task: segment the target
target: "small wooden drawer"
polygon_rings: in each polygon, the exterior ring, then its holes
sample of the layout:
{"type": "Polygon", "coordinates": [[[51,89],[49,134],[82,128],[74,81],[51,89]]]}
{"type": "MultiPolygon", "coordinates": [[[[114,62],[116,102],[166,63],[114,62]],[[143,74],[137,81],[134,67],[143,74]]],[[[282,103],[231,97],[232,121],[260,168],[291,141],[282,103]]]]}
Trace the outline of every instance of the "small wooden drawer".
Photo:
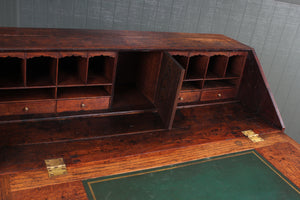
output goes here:
{"type": "Polygon", "coordinates": [[[50,113],[55,113],[56,101],[47,100],[47,101],[28,102],[24,102],[12,103],[7,104],[8,110],[8,114],[6,115],[16,115],[31,114],[50,113]]]}
{"type": "Polygon", "coordinates": [[[8,115],[9,115],[9,105],[7,104],[0,104],[0,114],[1,116],[8,115]]]}
{"type": "Polygon", "coordinates": [[[101,98],[86,99],[82,99],[62,100],[58,100],[57,103],[57,112],[79,111],[101,110],[110,108],[109,107],[110,97],[99,97],[101,98]]]}
{"type": "Polygon", "coordinates": [[[199,101],[200,97],[201,91],[196,91],[198,92],[180,92],[178,99],[178,103],[182,103],[195,102],[199,101]]]}
{"type": "Polygon", "coordinates": [[[201,97],[201,101],[205,101],[218,100],[223,99],[234,98],[236,95],[236,88],[230,88],[228,89],[216,89],[203,91],[201,97]]]}

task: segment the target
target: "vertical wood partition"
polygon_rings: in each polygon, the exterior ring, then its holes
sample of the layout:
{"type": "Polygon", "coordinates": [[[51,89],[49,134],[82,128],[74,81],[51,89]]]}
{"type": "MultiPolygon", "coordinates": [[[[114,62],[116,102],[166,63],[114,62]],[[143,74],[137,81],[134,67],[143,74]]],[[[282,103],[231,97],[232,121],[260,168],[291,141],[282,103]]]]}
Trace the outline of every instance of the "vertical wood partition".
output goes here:
{"type": "Polygon", "coordinates": [[[177,103],[177,97],[178,97],[185,71],[176,60],[172,58],[170,54],[166,52],[164,52],[162,60],[161,68],[158,81],[158,88],[156,96],[155,104],[157,108],[161,118],[164,124],[165,128],[170,129],[172,128],[173,120],[175,115],[177,103]]]}
{"type": "Polygon", "coordinates": [[[239,95],[239,99],[241,100],[241,103],[249,109],[260,114],[263,118],[282,130],[286,129],[285,127],[278,108],[270,89],[264,74],[261,66],[253,49],[248,55],[244,71],[243,79],[241,83],[239,95]]]}
{"type": "MultiPolygon", "coordinates": [[[[262,70],[252,49],[240,43],[225,36],[208,34],[162,33],[144,32],[83,30],[35,29],[15,29],[5,28],[2,32],[22,32],[24,36],[42,34],[48,37],[30,37],[24,41],[19,38],[17,46],[13,39],[20,36],[9,37],[5,34],[0,36],[4,44],[0,47],[0,123],[13,122],[17,120],[44,120],[62,118],[93,117],[103,117],[108,121],[112,119],[106,116],[116,116],[115,121],[121,116],[129,119],[124,121],[122,130],[124,134],[138,126],[132,119],[140,118],[144,121],[139,130],[171,129],[176,111],[187,108],[230,103],[242,104],[246,110],[257,112],[262,117],[276,126],[283,128],[283,124],[278,110],[264,78],[262,70]],[[249,54],[245,71],[244,67],[248,52],[249,54]]],[[[105,129],[112,129],[108,124],[105,129]]],[[[112,130],[105,133],[114,134],[112,130]]]]}

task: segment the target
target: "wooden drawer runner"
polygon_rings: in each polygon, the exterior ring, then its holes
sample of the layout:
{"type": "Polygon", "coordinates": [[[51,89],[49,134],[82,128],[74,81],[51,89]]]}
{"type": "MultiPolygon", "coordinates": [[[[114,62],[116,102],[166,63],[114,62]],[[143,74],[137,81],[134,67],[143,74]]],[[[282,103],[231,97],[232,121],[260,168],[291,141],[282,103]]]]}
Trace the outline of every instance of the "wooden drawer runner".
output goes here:
{"type": "Polygon", "coordinates": [[[228,89],[219,89],[207,90],[203,91],[201,97],[201,101],[207,101],[216,100],[232,98],[236,97],[236,88],[230,88],[228,89]]]}
{"type": "Polygon", "coordinates": [[[200,97],[201,91],[198,91],[194,92],[180,92],[178,99],[178,103],[185,103],[192,102],[196,102],[200,100],[200,97]]]}
{"type": "Polygon", "coordinates": [[[98,110],[107,109],[109,108],[110,98],[112,97],[99,97],[101,98],[85,99],[81,99],[63,100],[58,100],[57,103],[57,112],[77,111],[81,111],[98,110]]]}
{"type": "Polygon", "coordinates": [[[0,104],[0,110],[1,108],[0,114],[3,115],[18,115],[31,114],[50,113],[55,113],[56,103],[56,101],[48,100],[46,101],[26,102],[10,103],[0,104]]]}

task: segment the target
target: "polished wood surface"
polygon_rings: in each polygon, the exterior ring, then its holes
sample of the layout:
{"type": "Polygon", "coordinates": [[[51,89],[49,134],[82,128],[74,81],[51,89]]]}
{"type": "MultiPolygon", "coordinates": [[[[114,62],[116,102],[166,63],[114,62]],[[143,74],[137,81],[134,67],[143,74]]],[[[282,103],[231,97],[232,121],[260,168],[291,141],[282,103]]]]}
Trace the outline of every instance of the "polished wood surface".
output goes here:
{"type": "Polygon", "coordinates": [[[230,38],[226,37],[222,35],[214,34],[184,33],[149,32],[133,31],[100,30],[65,29],[16,28],[0,28],[0,34],[1,40],[0,47],[0,51],[30,50],[31,51],[52,50],[50,51],[63,50],[68,50],[77,51],[78,49],[83,50],[114,50],[118,49],[123,50],[154,50],[158,49],[169,50],[199,50],[208,48],[212,50],[224,50],[229,48],[237,50],[249,50],[250,48],[243,44],[230,38]]]}
{"type": "MultiPolygon", "coordinates": [[[[49,178],[45,167],[21,172],[8,173],[4,175],[0,175],[1,185],[6,184],[5,189],[2,189],[2,195],[7,199],[25,199],[24,195],[28,199],[42,198],[55,199],[85,199],[84,189],[80,180],[96,177],[122,173],[145,169],[205,158],[252,149],[256,149],[260,153],[297,186],[300,187],[300,174],[298,173],[300,168],[300,146],[294,141],[284,134],[273,133],[271,134],[261,135],[266,141],[258,143],[253,143],[245,137],[241,136],[233,139],[217,141],[212,140],[206,143],[194,144],[162,150],[153,150],[146,153],[136,154],[129,156],[115,156],[102,160],[86,162],[81,161],[82,156],[79,155],[72,160],[79,160],[73,164],[67,164],[68,175],[49,178]]],[[[137,150],[138,147],[133,147],[132,151],[137,150]]]]}
{"type": "Polygon", "coordinates": [[[81,180],[96,177],[145,169],[236,152],[255,148],[298,186],[299,175],[295,171],[299,171],[299,145],[283,134],[284,125],[260,64],[253,49],[225,36],[212,34],[169,33],[124,31],[12,28],[0,28],[0,62],[1,66],[0,81],[0,195],[1,199],[86,199],[81,180]],[[69,171],[67,175],[49,178],[43,160],[63,157],[69,171]],[[266,141],[255,144],[248,140],[241,132],[250,129],[261,135],[266,141]]]}
{"type": "Polygon", "coordinates": [[[261,118],[244,110],[238,102],[233,104],[217,105],[180,109],[176,113],[172,131],[163,130],[163,125],[159,119],[158,114],[150,113],[126,115],[105,117],[85,117],[77,119],[51,120],[40,122],[24,122],[5,124],[0,125],[1,141],[1,173],[7,173],[39,168],[43,168],[43,160],[53,157],[59,157],[63,155],[66,164],[75,164],[79,162],[89,162],[95,160],[109,159],[110,157],[121,156],[127,156],[140,153],[146,153],[152,151],[158,151],[190,145],[231,139],[243,136],[241,131],[251,129],[257,133],[261,134],[278,133],[280,130],[267,123],[261,118]]]}

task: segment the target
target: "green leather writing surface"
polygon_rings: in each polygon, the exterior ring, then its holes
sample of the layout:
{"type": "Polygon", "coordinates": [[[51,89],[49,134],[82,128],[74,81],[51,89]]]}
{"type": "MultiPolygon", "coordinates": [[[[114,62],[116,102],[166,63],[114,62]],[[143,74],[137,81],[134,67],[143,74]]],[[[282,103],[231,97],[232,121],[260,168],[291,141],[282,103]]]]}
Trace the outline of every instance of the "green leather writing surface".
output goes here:
{"type": "Polygon", "coordinates": [[[158,168],[111,176],[92,179],[83,181],[89,199],[106,200],[148,200],[152,199],[159,200],[210,200],[214,199],[235,200],[254,200],[269,200],[295,200],[300,199],[300,192],[298,188],[288,180],[260,155],[255,150],[243,152],[205,159],[158,168]]]}

